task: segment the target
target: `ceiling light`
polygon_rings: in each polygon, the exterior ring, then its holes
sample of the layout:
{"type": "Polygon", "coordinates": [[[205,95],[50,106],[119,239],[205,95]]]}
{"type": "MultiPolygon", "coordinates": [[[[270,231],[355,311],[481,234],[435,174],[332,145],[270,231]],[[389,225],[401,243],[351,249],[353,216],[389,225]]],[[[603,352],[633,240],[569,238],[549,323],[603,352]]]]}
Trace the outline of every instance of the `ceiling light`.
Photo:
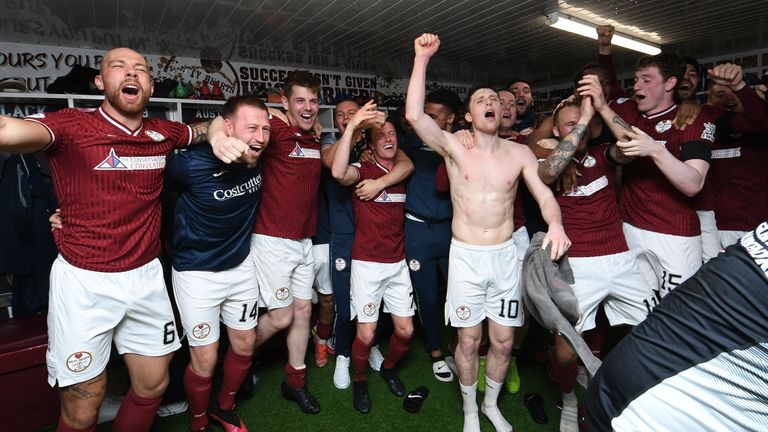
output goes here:
{"type": "MultiPolygon", "coordinates": [[[[597,39],[596,25],[575,18],[558,12],[553,12],[547,16],[547,22],[550,26],[573,33],[593,39],[597,39]]],[[[612,39],[612,44],[651,55],[658,55],[661,51],[660,46],[642,40],[615,32],[612,39]]]]}

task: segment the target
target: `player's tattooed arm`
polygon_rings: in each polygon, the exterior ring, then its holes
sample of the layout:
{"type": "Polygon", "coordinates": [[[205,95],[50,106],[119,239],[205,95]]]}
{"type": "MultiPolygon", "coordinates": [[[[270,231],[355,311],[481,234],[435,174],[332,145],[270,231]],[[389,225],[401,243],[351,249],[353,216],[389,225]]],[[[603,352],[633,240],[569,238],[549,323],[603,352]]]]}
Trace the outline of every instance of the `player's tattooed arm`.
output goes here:
{"type": "Polygon", "coordinates": [[[71,397],[83,400],[101,397],[103,396],[105,386],[106,386],[106,373],[102,373],[94,378],[86,381],[62,388],[62,392],[66,392],[71,397]]]}
{"type": "Polygon", "coordinates": [[[191,144],[198,144],[207,141],[207,135],[208,129],[212,121],[203,121],[205,122],[200,122],[190,125],[193,133],[192,140],[191,144]]]}
{"type": "Polygon", "coordinates": [[[543,182],[547,184],[552,184],[562,173],[570,163],[576,151],[578,143],[582,140],[585,135],[587,128],[587,124],[579,123],[573,127],[570,133],[563,138],[544,161],[539,164],[538,173],[543,182]]]}

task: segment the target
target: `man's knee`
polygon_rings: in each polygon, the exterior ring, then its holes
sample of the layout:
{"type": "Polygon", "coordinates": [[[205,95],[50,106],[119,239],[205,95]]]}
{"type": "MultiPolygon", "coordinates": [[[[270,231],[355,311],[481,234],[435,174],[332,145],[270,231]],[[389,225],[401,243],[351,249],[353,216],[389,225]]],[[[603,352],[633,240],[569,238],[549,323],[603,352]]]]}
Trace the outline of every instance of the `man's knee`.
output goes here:
{"type": "Polygon", "coordinates": [[[251,356],[253,355],[256,341],[256,333],[254,328],[250,330],[237,330],[230,333],[230,345],[234,352],[240,355],[251,356]]]}
{"type": "Polygon", "coordinates": [[[141,380],[135,380],[131,382],[131,386],[135,394],[140,397],[149,399],[154,398],[162,397],[169,384],[169,375],[166,367],[165,373],[164,373],[154,377],[146,377],[141,380]]]}
{"type": "Polygon", "coordinates": [[[412,320],[397,325],[395,329],[395,333],[402,339],[409,339],[412,337],[414,329],[412,320]]]}
{"type": "Polygon", "coordinates": [[[211,344],[215,346],[190,346],[191,365],[194,372],[201,377],[211,377],[214,372],[217,360],[217,348],[218,344],[211,344]]]}
{"type": "Polygon", "coordinates": [[[461,351],[465,355],[469,356],[473,356],[477,355],[480,343],[481,337],[480,333],[475,334],[473,333],[461,332],[459,332],[457,349],[461,351]]]}
{"type": "Polygon", "coordinates": [[[318,294],[318,299],[320,303],[320,307],[324,310],[332,311],[334,306],[334,296],[331,294],[326,295],[324,294],[318,294]]]}
{"type": "Polygon", "coordinates": [[[293,308],[294,321],[303,322],[309,322],[311,314],[311,301],[307,300],[299,299],[294,299],[293,308]]]}
{"type": "MultiPolygon", "coordinates": [[[[66,406],[62,402],[61,417],[59,421],[64,423],[74,429],[86,429],[97,422],[99,413],[100,403],[94,406],[82,404],[79,404],[66,406]]],[[[99,400],[103,401],[103,397],[99,400]]]]}
{"type": "Polygon", "coordinates": [[[372,345],[375,334],[376,327],[367,325],[357,326],[357,338],[366,345],[372,345]]]}
{"type": "Polygon", "coordinates": [[[293,320],[294,316],[293,307],[291,306],[271,310],[268,313],[274,327],[281,330],[288,328],[291,324],[293,320]]]}

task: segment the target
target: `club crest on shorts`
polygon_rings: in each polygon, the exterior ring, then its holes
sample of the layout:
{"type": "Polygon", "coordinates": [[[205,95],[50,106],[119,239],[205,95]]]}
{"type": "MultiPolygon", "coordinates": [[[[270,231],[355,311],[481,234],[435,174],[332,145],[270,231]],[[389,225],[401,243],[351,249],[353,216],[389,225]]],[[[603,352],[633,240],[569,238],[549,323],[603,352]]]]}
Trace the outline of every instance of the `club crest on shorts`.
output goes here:
{"type": "Polygon", "coordinates": [[[336,258],[334,263],[336,271],[343,271],[346,267],[347,265],[345,259],[341,258],[336,258]]]}
{"type": "Polygon", "coordinates": [[[374,315],[376,311],[376,306],[372,303],[367,303],[363,308],[363,312],[366,316],[370,317],[374,315]]]}
{"type": "Polygon", "coordinates": [[[290,291],[289,289],[285,287],[281,287],[281,288],[276,289],[275,296],[278,300],[282,302],[287,300],[290,296],[290,291]]]}
{"type": "Polygon", "coordinates": [[[458,306],[456,310],[456,314],[459,319],[463,321],[467,321],[470,317],[471,315],[471,311],[469,307],[465,306],[458,306]]]}
{"type": "Polygon", "coordinates": [[[410,270],[415,272],[420,270],[421,265],[419,261],[416,259],[411,259],[408,263],[410,270]]]}
{"type": "Polygon", "coordinates": [[[73,372],[81,372],[85,370],[89,367],[92,362],[92,356],[89,352],[81,351],[71,354],[67,359],[66,364],[68,369],[73,372]]]}
{"type": "Polygon", "coordinates": [[[672,124],[671,120],[665,120],[658,122],[655,126],[655,128],[656,132],[661,133],[665,132],[671,128],[672,124]]]}
{"type": "Polygon", "coordinates": [[[206,338],[210,334],[211,328],[208,323],[199,323],[192,329],[192,333],[195,339],[201,340],[206,338]]]}

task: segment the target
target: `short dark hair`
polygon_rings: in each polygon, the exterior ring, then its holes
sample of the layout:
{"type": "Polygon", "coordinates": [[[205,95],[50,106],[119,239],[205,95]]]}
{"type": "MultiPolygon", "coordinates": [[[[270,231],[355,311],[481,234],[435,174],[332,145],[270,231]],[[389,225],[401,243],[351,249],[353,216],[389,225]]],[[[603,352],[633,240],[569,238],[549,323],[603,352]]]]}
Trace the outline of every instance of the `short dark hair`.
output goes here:
{"type": "Polygon", "coordinates": [[[510,80],[506,87],[508,89],[512,87],[512,85],[518,82],[522,82],[526,84],[531,88],[532,88],[531,82],[529,80],[521,78],[515,78],[511,80],[510,80]]]}
{"type": "Polygon", "coordinates": [[[337,106],[342,103],[345,102],[352,102],[359,106],[359,104],[355,98],[351,96],[347,95],[347,97],[345,97],[339,98],[335,100],[334,105],[337,106]]]}
{"type": "Polygon", "coordinates": [[[307,70],[295,70],[288,73],[284,82],[284,94],[286,98],[290,98],[293,90],[293,86],[305,87],[314,92],[319,96],[320,94],[321,80],[307,70]]]}
{"type": "Polygon", "coordinates": [[[578,70],[574,76],[573,80],[574,88],[575,89],[579,87],[579,82],[582,78],[586,71],[590,69],[602,69],[608,76],[608,69],[604,66],[597,63],[590,63],[583,66],[578,70]]]}
{"type": "Polygon", "coordinates": [[[471,99],[474,94],[478,91],[482,89],[488,89],[498,93],[494,86],[487,84],[480,84],[473,87],[469,90],[467,98],[465,102],[465,106],[466,112],[469,112],[469,108],[471,99]]]}
{"type": "MultiPolygon", "coordinates": [[[[385,124],[388,123],[392,124],[395,129],[395,130],[397,134],[398,129],[397,122],[393,117],[387,116],[384,122],[381,127],[384,127],[385,124]]],[[[371,130],[372,128],[365,130],[365,141],[368,145],[372,144],[372,139],[371,130]]]]}
{"type": "Polygon", "coordinates": [[[562,109],[568,107],[576,107],[580,108],[582,103],[583,98],[579,96],[574,95],[562,100],[553,111],[553,123],[556,128],[558,117],[562,109]]]}
{"type": "Polygon", "coordinates": [[[238,95],[229,97],[223,106],[221,116],[229,120],[240,107],[246,105],[267,111],[267,107],[262,100],[252,93],[247,95],[238,95]]]}
{"type": "Polygon", "coordinates": [[[456,93],[446,88],[439,88],[431,92],[425,97],[425,103],[433,103],[445,106],[451,114],[455,114],[459,109],[461,105],[461,101],[456,93]]]}
{"type": "Polygon", "coordinates": [[[682,80],[685,70],[685,61],[679,56],[674,54],[662,53],[657,55],[651,56],[648,55],[639,57],[635,70],[654,66],[658,68],[664,82],[673,77],[677,78],[676,88],[682,80]]]}

